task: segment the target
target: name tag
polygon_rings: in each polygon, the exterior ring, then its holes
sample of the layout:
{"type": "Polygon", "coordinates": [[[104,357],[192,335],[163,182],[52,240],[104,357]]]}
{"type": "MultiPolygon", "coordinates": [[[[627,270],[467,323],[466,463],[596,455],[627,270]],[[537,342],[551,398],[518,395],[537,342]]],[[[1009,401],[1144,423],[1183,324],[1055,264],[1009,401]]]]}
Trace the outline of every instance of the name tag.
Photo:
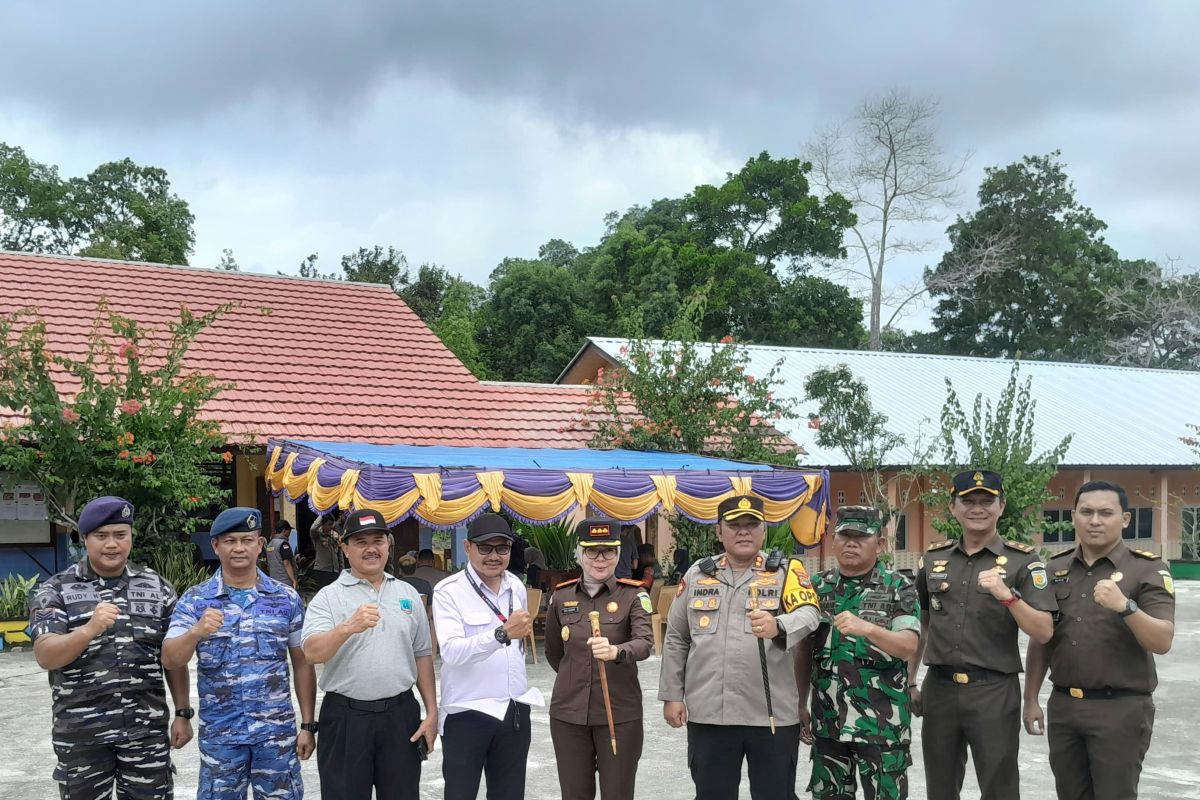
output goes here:
{"type": "Polygon", "coordinates": [[[94,588],[90,587],[80,587],[73,590],[64,590],[62,594],[63,603],[68,605],[78,603],[98,603],[101,599],[98,593],[94,588]]]}

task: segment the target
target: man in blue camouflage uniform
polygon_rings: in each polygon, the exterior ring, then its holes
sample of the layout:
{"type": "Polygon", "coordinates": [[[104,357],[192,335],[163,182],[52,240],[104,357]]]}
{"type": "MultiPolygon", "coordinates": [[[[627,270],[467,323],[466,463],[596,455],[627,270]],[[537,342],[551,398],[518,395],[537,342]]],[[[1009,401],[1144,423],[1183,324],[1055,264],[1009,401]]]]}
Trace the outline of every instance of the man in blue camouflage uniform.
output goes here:
{"type": "Polygon", "coordinates": [[[308,759],[315,747],[315,669],[304,659],[300,638],[303,622],[303,606],[297,592],[256,569],[263,543],[260,511],[240,506],[220,513],[209,532],[222,567],[210,580],[187,591],[176,606],[163,648],[164,663],[184,664],[197,655],[201,721],[200,736],[201,763],[198,782],[198,800],[243,800],[252,785],[255,798],[301,799],[303,795],[299,759],[308,759]],[[303,722],[298,735],[286,665],[289,653],[303,722]]]}
{"type": "Polygon", "coordinates": [[[797,677],[803,703],[807,697],[810,678],[813,689],[811,724],[807,708],[801,710],[801,739],[812,745],[812,770],[809,789],[817,800],[852,800],[856,795],[856,771],[861,779],[866,800],[902,800],[907,797],[907,769],[910,764],[910,712],[907,693],[908,671],[906,660],[917,650],[920,632],[917,590],[912,582],[880,562],[882,519],[878,510],[867,506],[839,507],[831,545],[839,566],[814,576],[813,585],[819,597],[823,623],[797,658],[797,677]]]}
{"type": "Polygon", "coordinates": [[[127,800],[168,800],[174,796],[169,747],[181,747],[192,738],[186,664],[166,673],[177,715],[167,735],[169,714],[164,693],[160,647],[177,597],[174,588],[154,571],[127,561],[132,544],[133,505],[118,497],[100,497],[87,505],[79,517],[79,529],[87,555],[78,563],[44,581],[30,599],[30,627],[37,663],[48,671],[53,700],[52,744],[59,762],[53,774],[64,800],[96,800],[112,797],[114,786],[118,797],[127,800]]]}

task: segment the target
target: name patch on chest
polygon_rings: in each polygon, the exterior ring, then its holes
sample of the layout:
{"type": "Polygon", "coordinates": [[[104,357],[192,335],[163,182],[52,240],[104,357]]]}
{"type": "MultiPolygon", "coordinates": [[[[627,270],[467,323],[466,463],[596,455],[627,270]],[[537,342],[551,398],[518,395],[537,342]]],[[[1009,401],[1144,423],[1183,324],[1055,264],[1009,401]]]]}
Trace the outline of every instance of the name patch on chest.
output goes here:
{"type": "Polygon", "coordinates": [[[693,596],[712,596],[720,594],[720,587],[704,588],[699,588],[699,587],[693,590],[693,596]]]}

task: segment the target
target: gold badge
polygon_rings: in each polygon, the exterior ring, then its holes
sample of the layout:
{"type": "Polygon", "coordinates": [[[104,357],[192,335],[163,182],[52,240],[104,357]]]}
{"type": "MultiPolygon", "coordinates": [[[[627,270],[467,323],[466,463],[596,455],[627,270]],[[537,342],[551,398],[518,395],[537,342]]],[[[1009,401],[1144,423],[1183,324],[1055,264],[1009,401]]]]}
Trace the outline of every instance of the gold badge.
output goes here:
{"type": "Polygon", "coordinates": [[[707,628],[710,624],[711,621],[709,615],[702,615],[699,620],[699,626],[702,628],[707,628]]]}
{"type": "Polygon", "coordinates": [[[698,599],[693,602],[693,608],[700,609],[704,607],[704,599],[698,599]]]}
{"type": "Polygon", "coordinates": [[[998,566],[1002,566],[1006,564],[1008,560],[1007,556],[1001,555],[996,558],[995,562],[998,566]]]}
{"type": "Polygon", "coordinates": [[[943,582],[940,586],[939,591],[944,592],[948,591],[950,587],[948,582],[943,582]]]}
{"type": "Polygon", "coordinates": [[[1124,576],[1122,572],[1118,571],[1114,571],[1110,576],[1110,581],[1117,582],[1121,581],[1124,576]]]}
{"type": "Polygon", "coordinates": [[[745,510],[751,508],[751,503],[749,499],[744,496],[738,503],[738,510],[745,510]]]}
{"type": "Polygon", "coordinates": [[[935,560],[934,563],[935,566],[944,566],[948,565],[949,561],[947,560],[935,560]]]}
{"type": "Polygon", "coordinates": [[[944,572],[946,569],[946,565],[938,564],[933,568],[933,572],[938,573],[944,572]]]}
{"type": "Polygon", "coordinates": [[[614,601],[610,602],[606,605],[606,611],[611,614],[616,612],[620,606],[614,601]]]}
{"type": "Polygon", "coordinates": [[[718,602],[716,598],[711,598],[708,602],[708,609],[716,609],[718,606],[718,602]]]}
{"type": "Polygon", "coordinates": [[[977,472],[973,475],[972,479],[976,484],[978,486],[982,486],[984,481],[983,476],[981,472],[977,472]]]}
{"type": "Polygon", "coordinates": [[[561,629],[561,635],[562,641],[567,642],[570,637],[570,630],[568,626],[564,625],[561,629]]]}

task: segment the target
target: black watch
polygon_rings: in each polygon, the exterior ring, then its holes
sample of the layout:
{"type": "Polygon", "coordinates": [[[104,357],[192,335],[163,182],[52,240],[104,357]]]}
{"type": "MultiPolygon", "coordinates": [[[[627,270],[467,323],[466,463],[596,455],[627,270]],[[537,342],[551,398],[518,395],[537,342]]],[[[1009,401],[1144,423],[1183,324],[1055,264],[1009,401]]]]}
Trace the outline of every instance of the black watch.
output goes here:
{"type": "Polygon", "coordinates": [[[507,632],[503,626],[498,626],[495,630],[494,634],[497,641],[506,645],[510,643],[510,638],[507,632]]]}
{"type": "Polygon", "coordinates": [[[303,731],[315,734],[318,732],[319,726],[319,722],[302,722],[299,727],[303,731]]]}
{"type": "Polygon", "coordinates": [[[1136,602],[1132,599],[1128,599],[1124,609],[1117,613],[1123,618],[1127,617],[1137,612],[1139,608],[1136,602]]]}
{"type": "Polygon", "coordinates": [[[175,712],[175,716],[190,720],[195,717],[195,710],[191,707],[185,707],[181,708],[177,708],[175,712]]]}

